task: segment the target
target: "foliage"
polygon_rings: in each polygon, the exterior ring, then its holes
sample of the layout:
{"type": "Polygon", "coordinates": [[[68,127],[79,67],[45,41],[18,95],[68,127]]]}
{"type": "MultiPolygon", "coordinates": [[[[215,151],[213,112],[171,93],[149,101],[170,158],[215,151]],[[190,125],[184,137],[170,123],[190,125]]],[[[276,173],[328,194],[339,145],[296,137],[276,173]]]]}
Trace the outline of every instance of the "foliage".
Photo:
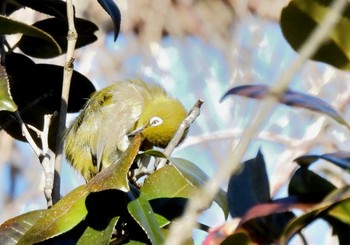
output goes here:
{"type": "MultiPolygon", "coordinates": [[[[154,171],[141,182],[129,178],[130,172],[134,170],[134,163],[141,157],[164,157],[160,152],[150,151],[139,154],[141,143],[141,135],[136,135],[129,147],[118,162],[112,164],[94,177],[88,183],[73,190],[49,209],[32,211],[10,219],[0,226],[0,244],[62,243],[95,244],[137,244],[162,244],[166,238],[169,226],[176,218],[182,215],[187,202],[207,180],[208,176],[193,163],[183,159],[169,158],[170,164],[154,171]]],[[[325,178],[309,168],[321,158],[347,171],[350,167],[350,152],[335,152],[319,155],[301,156],[294,160],[299,166],[288,183],[288,196],[276,199],[270,196],[270,187],[263,154],[259,151],[256,157],[244,162],[240,173],[232,176],[227,187],[227,193],[220,191],[214,200],[223,211],[226,217],[230,214],[233,219],[220,227],[213,228],[208,234],[205,244],[256,244],[285,243],[318,218],[328,222],[342,245],[350,243],[347,233],[350,223],[349,201],[350,197],[349,185],[338,188],[325,178]],[[296,215],[293,211],[297,209],[302,211],[302,215],[296,215]]],[[[0,127],[17,140],[26,141],[15,113],[19,113],[24,123],[42,131],[44,127],[44,116],[60,110],[63,71],[63,67],[47,64],[36,64],[30,57],[48,59],[67,53],[67,29],[66,2],[57,0],[26,1],[22,0],[7,0],[0,16],[0,34],[4,38],[0,48],[3,54],[0,69],[0,127]],[[46,14],[49,18],[30,25],[11,19],[11,14],[24,7],[46,14]],[[19,33],[21,37],[17,44],[12,47],[6,42],[6,36],[19,33]],[[16,52],[18,48],[23,54],[16,52]]],[[[287,40],[293,48],[298,49],[328,11],[330,2],[326,0],[292,0],[282,13],[281,20],[281,28],[287,40]]],[[[335,30],[329,35],[330,41],[325,43],[312,58],[345,70],[349,70],[349,42],[343,34],[348,28],[349,7],[347,8],[335,30]]],[[[328,116],[349,129],[349,126],[345,119],[330,105],[321,99],[307,94],[287,89],[278,99],[281,104],[311,110],[328,116]]],[[[74,70],[69,98],[68,112],[78,112],[95,89],[91,82],[83,75],[74,70]]],[[[273,95],[270,88],[264,85],[245,85],[230,89],[223,97],[242,96],[254,99],[265,99],[273,95]]],[[[75,17],[75,23],[78,34],[77,49],[93,43],[97,38],[94,34],[98,27],[90,21],[75,17]]],[[[98,0],[103,9],[109,14],[114,24],[114,35],[116,41],[119,33],[121,19],[119,9],[112,0],[98,0]]],[[[50,126],[48,143],[51,150],[55,151],[57,122],[53,121],[50,126]]],[[[42,141],[34,137],[36,143],[40,145],[42,141]]]]}

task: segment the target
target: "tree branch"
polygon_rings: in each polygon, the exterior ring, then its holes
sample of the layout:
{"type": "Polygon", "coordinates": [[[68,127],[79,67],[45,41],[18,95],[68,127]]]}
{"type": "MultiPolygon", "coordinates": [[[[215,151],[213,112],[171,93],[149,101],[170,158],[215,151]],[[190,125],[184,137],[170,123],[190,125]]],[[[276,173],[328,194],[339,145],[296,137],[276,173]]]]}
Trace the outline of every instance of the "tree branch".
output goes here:
{"type": "MultiPolygon", "coordinates": [[[[169,142],[168,146],[164,149],[163,154],[167,157],[169,157],[177,145],[178,145],[182,138],[185,132],[189,127],[192,122],[199,116],[201,107],[204,102],[203,100],[199,99],[192,108],[188,115],[183,121],[178,128],[178,129],[175,134],[171,141],[169,142]]],[[[156,167],[157,165],[157,169],[164,167],[168,159],[164,158],[158,158],[155,164],[156,167]]]]}
{"type": "Polygon", "coordinates": [[[53,192],[54,204],[58,201],[60,197],[60,177],[62,161],[63,147],[63,142],[62,138],[65,130],[67,109],[68,107],[68,100],[70,88],[71,78],[73,73],[74,53],[76,43],[78,35],[75,28],[74,19],[74,8],[72,0],[66,0],[67,8],[68,30],[67,38],[68,42],[66,60],[64,67],[63,83],[61,99],[61,103],[57,133],[56,144],[56,152],[55,168],[54,187],[53,192]]]}

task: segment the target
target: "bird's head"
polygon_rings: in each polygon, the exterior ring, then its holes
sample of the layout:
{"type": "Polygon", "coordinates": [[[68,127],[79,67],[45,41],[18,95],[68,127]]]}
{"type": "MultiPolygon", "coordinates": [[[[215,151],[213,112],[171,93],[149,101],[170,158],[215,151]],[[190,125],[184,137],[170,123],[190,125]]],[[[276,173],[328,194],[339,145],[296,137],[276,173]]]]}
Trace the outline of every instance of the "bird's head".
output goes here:
{"type": "Polygon", "coordinates": [[[165,148],[173,137],[179,126],[184,119],[188,115],[184,107],[181,102],[175,99],[167,97],[158,97],[145,107],[145,108],[136,124],[136,130],[142,132],[142,134],[147,141],[153,145],[160,147],[165,148]]]}

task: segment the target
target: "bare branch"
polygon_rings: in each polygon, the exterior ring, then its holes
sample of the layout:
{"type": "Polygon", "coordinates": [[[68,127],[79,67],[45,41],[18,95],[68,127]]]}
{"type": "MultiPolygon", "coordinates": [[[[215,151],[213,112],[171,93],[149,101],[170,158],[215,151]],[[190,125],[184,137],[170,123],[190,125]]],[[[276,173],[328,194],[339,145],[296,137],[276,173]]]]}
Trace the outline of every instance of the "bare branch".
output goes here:
{"type": "MultiPolygon", "coordinates": [[[[201,107],[204,102],[203,100],[199,99],[192,108],[188,115],[183,121],[178,128],[174,136],[166,148],[163,152],[163,154],[167,157],[169,157],[177,145],[178,145],[182,138],[185,132],[189,127],[192,122],[199,116],[201,107]]],[[[167,159],[163,158],[161,159],[157,159],[155,166],[157,166],[157,169],[163,168],[167,161],[167,159]]]]}
{"type": "Polygon", "coordinates": [[[56,142],[56,152],[55,169],[54,188],[53,193],[54,203],[58,201],[60,197],[60,175],[62,162],[63,146],[62,137],[65,130],[67,109],[68,107],[68,100],[70,88],[71,78],[73,73],[74,53],[76,43],[78,35],[75,28],[74,19],[74,11],[73,0],[67,0],[67,10],[68,28],[68,32],[67,36],[68,42],[67,50],[66,61],[64,68],[64,74],[62,92],[61,99],[61,103],[58,126],[56,142]]]}

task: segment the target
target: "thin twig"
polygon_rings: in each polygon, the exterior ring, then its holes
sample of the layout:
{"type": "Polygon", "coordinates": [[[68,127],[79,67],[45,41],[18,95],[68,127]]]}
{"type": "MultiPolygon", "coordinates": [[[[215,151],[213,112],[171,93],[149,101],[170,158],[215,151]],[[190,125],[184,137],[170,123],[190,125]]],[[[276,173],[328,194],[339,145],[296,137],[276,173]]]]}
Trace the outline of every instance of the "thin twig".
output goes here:
{"type": "Polygon", "coordinates": [[[31,125],[31,129],[41,138],[42,144],[42,149],[40,149],[31,136],[26,125],[23,121],[18,111],[16,110],[15,115],[21,127],[22,132],[27,141],[37,156],[43,166],[45,179],[44,194],[47,202],[47,206],[50,207],[53,205],[53,199],[52,192],[53,194],[54,173],[53,164],[49,163],[52,158],[49,151],[48,142],[48,136],[49,128],[51,123],[52,115],[44,115],[44,121],[43,132],[42,132],[31,125]]]}
{"type": "Polygon", "coordinates": [[[75,28],[74,19],[74,8],[72,0],[66,0],[67,8],[68,30],[67,38],[68,42],[66,60],[64,68],[64,74],[62,92],[61,99],[61,103],[57,133],[56,144],[56,151],[55,170],[54,187],[53,192],[54,204],[58,201],[60,197],[60,177],[62,161],[63,147],[62,137],[65,130],[67,109],[68,107],[68,100],[70,88],[71,78],[73,73],[74,53],[76,43],[78,35],[75,28]]]}
{"type": "Polygon", "coordinates": [[[53,204],[53,200],[54,178],[54,166],[51,162],[52,157],[49,150],[48,143],[48,137],[49,130],[52,120],[55,115],[55,113],[51,115],[45,115],[44,118],[44,125],[43,130],[41,133],[41,137],[43,156],[41,160],[41,163],[44,169],[45,177],[45,181],[44,194],[47,201],[47,206],[51,208],[54,203],[53,204]]]}
{"type": "Polygon", "coordinates": [[[204,185],[189,202],[187,207],[184,213],[178,221],[173,223],[170,229],[168,238],[165,243],[167,245],[174,245],[183,244],[191,238],[192,232],[197,223],[196,222],[198,216],[210,203],[213,200],[221,185],[240,169],[240,162],[252,139],[256,134],[259,129],[283,92],[287,89],[289,83],[303,63],[317,51],[321,44],[325,41],[328,34],[334,27],[338,21],[342,12],[348,2],[347,0],[337,0],[332,3],[329,12],[320,24],[305,42],[299,51],[300,55],[291,65],[287,71],[278,79],[273,91],[274,96],[269,96],[264,104],[263,108],[257,116],[245,130],[240,141],[236,147],[232,149],[226,161],[221,166],[213,178],[204,185]]]}
{"type": "MultiPolygon", "coordinates": [[[[167,157],[169,157],[181,140],[185,132],[189,127],[192,122],[199,116],[201,107],[204,102],[203,100],[199,99],[192,108],[188,115],[183,121],[178,128],[178,129],[175,134],[171,141],[169,142],[168,146],[164,149],[163,154],[167,157]]],[[[164,158],[158,158],[155,164],[156,167],[157,165],[157,169],[164,167],[168,159],[164,158]]]]}
{"type": "Polygon", "coordinates": [[[23,134],[26,139],[31,147],[38,158],[41,158],[42,156],[42,151],[37,145],[33,139],[26,126],[21,117],[19,112],[17,111],[15,111],[15,115],[19,123],[23,134]]]}

